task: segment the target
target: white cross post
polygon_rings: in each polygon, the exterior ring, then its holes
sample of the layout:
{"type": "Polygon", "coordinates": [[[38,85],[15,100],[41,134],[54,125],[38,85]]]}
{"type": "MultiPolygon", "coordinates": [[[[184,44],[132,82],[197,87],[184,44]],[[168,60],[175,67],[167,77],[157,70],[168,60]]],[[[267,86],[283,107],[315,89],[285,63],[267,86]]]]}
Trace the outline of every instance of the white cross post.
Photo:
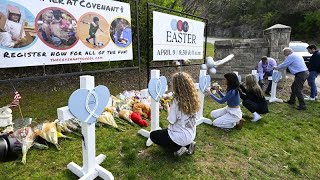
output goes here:
{"type": "Polygon", "coordinates": [[[240,75],[239,75],[238,71],[233,71],[233,73],[235,73],[238,78],[239,83],[241,83],[241,79],[242,80],[240,75]]]}
{"type": "MultiPolygon", "coordinates": [[[[268,101],[269,99],[270,104],[272,102],[278,102],[282,103],[283,101],[282,99],[276,98],[277,82],[273,81],[272,76],[271,76],[267,78],[269,79],[267,80],[272,80],[271,94],[270,98],[266,98],[268,101]]],[[[279,71],[277,70],[273,70],[273,73],[277,73],[279,71]]]]}
{"type": "MultiPolygon", "coordinates": [[[[106,180],[113,180],[114,178],[111,172],[110,172],[99,165],[100,164],[105,160],[106,156],[102,154],[101,154],[96,157],[95,140],[95,123],[90,124],[84,123],[86,122],[81,122],[81,127],[83,138],[84,138],[82,143],[83,163],[83,167],[81,167],[73,162],[69,163],[67,166],[68,169],[78,176],[82,180],[92,180],[96,178],[96,177],[100,177],[106,180]]],[[[80,88],[84,88],[90,90],[94,89],[94,76],[81,76],[80,79],[80,88]]]]}
{"type": "Polygon", "coordinates": [[[259,80],[259,73],[258,75],[257,70],[252,70],[251,73],[253,75],[256,77],[257,83],[259,80]]]}
{"type": "MultiPolygon", "coordinates": [[[[154,131],[157,130],[161,129],[161,127],[159,125],[159,107],[160,103],[156,101],[152,98],[151,99],[151,103],[150,107],[151,111],[151,124],[150,131],[148,131],[144,129],[141,129],[137,132],[141,135],[149,139],[147,141],[146,143],[146,146],[150,147],[153,143],[150,138],[150,132],[154,131]]],[[[160,70],[151,70],[151,78],[149,79],[155,79],[153,78],[159,79],[160,75],[160,70]]]]}
{"type": "MultiPolygon", "coordinates": [[[[211,125],[212,125],[212,121],[210,119],[206,118],[203,116],[204,100],[205,95],[204,94],[199,87],[199,83],[195,83],[196,89],[198,89],[198,92],[200,100],[200,109],[197,115],[198,116],[196,117],[200,119],[197,119],[196,124],[197,125],[204,123],[211,125]]],[[[206,76],[207,70],[200,70],[200,76],[198,77],[206,76]]]]}

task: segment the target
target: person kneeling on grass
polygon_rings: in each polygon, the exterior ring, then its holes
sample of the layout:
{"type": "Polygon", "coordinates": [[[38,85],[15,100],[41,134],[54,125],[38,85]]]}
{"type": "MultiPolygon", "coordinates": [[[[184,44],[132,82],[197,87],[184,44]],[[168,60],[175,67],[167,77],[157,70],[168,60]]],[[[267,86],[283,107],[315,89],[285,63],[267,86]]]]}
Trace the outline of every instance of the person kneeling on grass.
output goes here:
{"type": "Polygon", "coordinates": [[[269,112],[268,110],[268,106],[264,96],[262,90],[259,85],[258,86],[257,80],[255,75],[250,74],[246,76],[245,81],[245,86],[241,85],[240,84],[241,93],[240,91],[240,96],[243,101],[242,103],[252,114],[253,112],[253,117],[252,121],[255,122],[261,119],[261,118],[260,114],[264,114],[269,112]]]}
{"type": "Polygon", "coordinates": [[[217,102],[221,104],[227,102],[227,106],[226,107],[215,110],[214,110],[210,113],[212,117],[216,119],[213,122],[213,126],[219,127],[225,129],[230,129],[235,127],[241,129],[243,123],[242,114],[240,107],[239,82],[237,75],[234,73],[228,73],[224,75],[227,83],[227,92],[225,95],[220,91],[219,86],[214,87],[216,91],[220,96],[222,98],[219,98],[215,95],[211,93],[210,88],[206,89],[207,95],[210,95],[211,98],[217,102]]]}
{"type": "Polygon", "coordinates": [[[174,152],[174,156],[180,156],[187,152],[190,155],[194,153],[195,149],[195,144],[194,140],[196,135],[196,115],[200,108],[200,101],[198,93],[196,89],[193,81],[189,74],[183,72],[179,72],[174,74],[172,80],[173,89],[174,97],[171,103],[170,107],[168,107],[168,118],[169,124],[167,129],[158,130],[150,132],[150,138],[154,143],[159,145],[174,152]]]}

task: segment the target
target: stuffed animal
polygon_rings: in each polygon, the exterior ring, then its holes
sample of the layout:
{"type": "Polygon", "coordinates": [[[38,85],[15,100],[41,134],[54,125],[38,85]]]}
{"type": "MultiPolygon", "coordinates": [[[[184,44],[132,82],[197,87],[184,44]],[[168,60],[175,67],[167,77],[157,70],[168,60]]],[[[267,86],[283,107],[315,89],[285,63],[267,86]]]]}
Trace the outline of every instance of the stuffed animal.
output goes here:
{"type": "Polygon", "coordinates": [[[136,112],[146,118],[149,118],[150,120],[150,106],[146,105],[142,103],[137,103],[133,104],[133,109],[132,107],[133,112],[136,112]]]}
{"type": "Polygon", "coordinates": [[[145,120],[143,120],[140,114],[136,112],[132,112],[130,117],[132,121],[139,125],[140,126],[148,127],[148,122],[145,120]]]}
{"type": "Polygon", "coordinates": [[[124,109],[131,110],[132,110],[134,104],[139,102],[139,99],[135,98],[136,97],[133,97],[126,99],[124,104],[121,106],[120,105],[120,110],[124,109]]]}
{"type": "Polygon", "coordinates": [[[127,121],[129,124],[134,125],[136,124],[131,120],[131,118],[130,117],[133,111],[124,109],[123,109],[119,111],[119,118],[121,118],[127,121]]]}

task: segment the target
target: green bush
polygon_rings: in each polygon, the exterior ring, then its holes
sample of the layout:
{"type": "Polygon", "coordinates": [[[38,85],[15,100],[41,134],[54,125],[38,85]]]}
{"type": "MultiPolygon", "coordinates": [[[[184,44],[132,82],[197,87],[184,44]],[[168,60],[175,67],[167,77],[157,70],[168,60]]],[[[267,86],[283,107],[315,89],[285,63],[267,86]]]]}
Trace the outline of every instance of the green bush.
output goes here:
{"type": "Polygon", "coordinates": [[[305,13],[304,17],[304,21],[298,24],[299,33],[298,33],[300,38],[313,40],[315,41],[319,41],[320,39],[318,35],[320,32],[320,11],[316,11],[312,12],[309,12],[305,13]]]}

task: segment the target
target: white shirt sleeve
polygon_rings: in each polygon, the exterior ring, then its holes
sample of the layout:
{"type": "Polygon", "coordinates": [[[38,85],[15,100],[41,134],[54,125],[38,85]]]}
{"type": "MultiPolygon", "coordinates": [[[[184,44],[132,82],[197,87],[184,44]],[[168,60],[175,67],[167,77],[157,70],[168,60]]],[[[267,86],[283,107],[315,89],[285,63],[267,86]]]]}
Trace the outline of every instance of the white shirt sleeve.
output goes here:
{"type": "Polygon", "coordinates": [[[170,124],[174,124],[175,123],[177,119],[177,115],[176,114],[178,106],[177,105],[175,100],[174,100],[171,105],[170,107],[170,111],[168,115],[167,120],[168,120],[170,124]]]}
{"type": "Polygon", "coordinates": [[[90,23],[95,27],[97,26],[97,24],[93,22],[90,23]]]}

